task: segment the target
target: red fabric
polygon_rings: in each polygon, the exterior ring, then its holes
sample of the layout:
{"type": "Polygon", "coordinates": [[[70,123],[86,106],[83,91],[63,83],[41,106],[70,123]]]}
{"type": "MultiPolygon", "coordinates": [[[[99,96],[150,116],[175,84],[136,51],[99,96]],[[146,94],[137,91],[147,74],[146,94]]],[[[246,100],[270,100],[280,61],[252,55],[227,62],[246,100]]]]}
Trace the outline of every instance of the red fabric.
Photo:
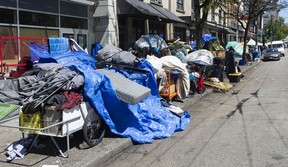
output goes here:
{"type": "Polygon", "coordinates": [[[70,91],[66,91],[65,90],[64,95],[67,100],[68,101],[64,103],[61,107],[62,110],[66,109],[70,109],[75,107],[77,105],[81,104],[82,100],[82,96],[78,93],[70,91]]]}
{"type": "Polygon", "coordinates": [[[203,75],[201,75],[199,79],[198,77],[198,80],[197,85],[199,92],[203,92],[205,88],[204,87],[204,79],[205,79],[203,75]]]}

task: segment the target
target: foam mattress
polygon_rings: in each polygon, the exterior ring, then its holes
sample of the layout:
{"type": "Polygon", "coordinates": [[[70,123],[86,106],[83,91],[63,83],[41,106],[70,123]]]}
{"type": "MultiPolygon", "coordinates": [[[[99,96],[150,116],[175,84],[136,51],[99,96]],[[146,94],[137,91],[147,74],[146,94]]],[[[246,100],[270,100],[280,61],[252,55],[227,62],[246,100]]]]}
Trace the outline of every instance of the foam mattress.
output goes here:
{"type": "Polygon", "coordinates": [[[120,74],[107,70],[103,69],[97,69],[97,71],[107,76],[110,80],[114,89],[116,90],[117,95],[120,100],[129,104],[136,104],[140,102],[146,98],[150,95],[151,91],[150,89],[139,84],[126,78],[120,74]]]}

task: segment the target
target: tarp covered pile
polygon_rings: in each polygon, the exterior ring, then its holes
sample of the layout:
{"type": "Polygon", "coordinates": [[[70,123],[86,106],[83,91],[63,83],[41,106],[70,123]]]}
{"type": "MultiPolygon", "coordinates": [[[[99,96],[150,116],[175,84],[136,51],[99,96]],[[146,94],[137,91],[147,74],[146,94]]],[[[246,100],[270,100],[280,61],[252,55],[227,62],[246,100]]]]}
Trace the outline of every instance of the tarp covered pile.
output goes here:
{"type": "Polygon", "coordinates": [[[145,77],[141,74],[119,70],[115,70],[115,72],[119,73],[143,86],[150,88],[151,92],[150,96],[137,104],[131,105],[119,100],[109,78],[96,70],[95,70],[95,60],[84,51],[70,51],[59,55],[53,54],[49,54],[45,51],[36,49],[42,47],[35,47],[31,46],[30,48],[32,52],[40,57],[39,62],[40,63],[56,62],[76,71],[84,76],[84,100],[89,102],[99,113],[109,127],[112,132],[121,136],[130,138],[139,143],[151,143],[155,139],[160,139],[171,136],[176,131],[183,130],[187,127],[190,120],[190,116],[188,112],[184,112],[184,115],[180,117],[173,114],[171,112],[161,105],[159,94],[152,66],[147,60],[141,60],[138,65],[139,68],[149,72],[145,77]]]}

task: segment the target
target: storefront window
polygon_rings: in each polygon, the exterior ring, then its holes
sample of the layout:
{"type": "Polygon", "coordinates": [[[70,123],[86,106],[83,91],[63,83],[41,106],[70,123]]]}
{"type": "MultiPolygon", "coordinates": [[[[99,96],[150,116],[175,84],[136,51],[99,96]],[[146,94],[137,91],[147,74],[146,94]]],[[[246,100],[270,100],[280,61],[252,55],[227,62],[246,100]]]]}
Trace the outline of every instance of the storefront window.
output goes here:
{"type": "Polygon", "coordinates": [[[20,36],[27,37],[40,37],[44,38],[55,37],[59,37],[59,31],[57,30],[52,29],[48,29],[32,28],[20,27],[20,36]]]}
{"type": "Polygon", "coordinates": [[[16,18],[16,11],[14,10],[4,9],[0,8],[0,17],[1,15],[0,19],[0,23],[16,24],[17,23],[16,18]]]}
{"type": "Polygon", "coordinates": [[[74,16],[87,17],[87,6],[83,5],[82,5],[71,3],[61,1],[60,6],[60,13],[62,14],[74,16]],[[76,9],[78,10],[75,10],[76,9]]]}
{"type": "Polygon", "coordinates": [[[39,13],[31,12],[21,11],[20,10],[19,15],[20,24],[27,25],[43,26],[54,27],[58,27],[58,19],[57,15],[52,15],[39,13]]]}
{"type": "Polygon", "coordinates": [[[88,26],[87,19],[82,19],[78,18],[70,17],[61,16],[61,27],[66,28],[71,28],[84,29],[88,29],[88,26]]]}
{"type": "Polygon", "coordinates": [[[165,23],[153,22],[151,21],[149,24],[149,34],[155,35],[159,35],[161,38],[165,39],[165,23]]]}
{"type": "Polygon", "coordinates": [[[15,7],[17,7],[16,0],[0,0],[0,6],[13,7],[17,8],[15,7]]]}
{"type": "Polygon", "coordinates": [[[181,41],[186,41],[186,28],[180,27],[174,27],[174,37],[176,38],[180,38],[181,41]]]}
{"type": "Polygon", "coordinates": [[[132,37],[134,38],[130,39],[134,42],[138,40],[141,36],[145,34],[144,24],[144,20],[141,20],[133,19],[133,23],[131,24],[136,25],[132,27],[132,37]]]}
{"type": "Polygon", "coordinates": [[[56,13],[58,13],[58,0],[19,0],[19,8],[31,10],[47,12],[56,13]]]}
{"type": "Polygon", "coordinates": [[[6,26],[0,26],[0,36],[17,36],[17,28],[16,27],[6,26]]]}

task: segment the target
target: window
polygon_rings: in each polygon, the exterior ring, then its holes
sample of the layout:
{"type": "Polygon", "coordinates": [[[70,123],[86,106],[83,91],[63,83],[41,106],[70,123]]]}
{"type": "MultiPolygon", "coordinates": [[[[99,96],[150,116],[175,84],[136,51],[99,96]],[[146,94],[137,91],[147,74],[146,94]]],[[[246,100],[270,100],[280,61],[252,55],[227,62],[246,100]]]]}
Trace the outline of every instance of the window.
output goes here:
{"type": "Polygon", "coordinates": [[[17,8],[15,7],[17,7],[16,0],[0,0],[0,6],[13,7],[17,8]]]}
{"type": "Polygon", "coordinates": [[[56,15],[52,15],[39,13],[23,11],[21,11],[20,10],[19,15],[20,24],[26,25],[43,26],[54,27],[58,27],[58,16],[56,15]]]}
{"type": "Polygon", "coordinates": [[[162,4],[162,0],[151,0],[150,2],[158,4],[162,4]]]}
{"type": "Polygon", "coordinates": [[[30,10],[41,11],[54,13],[58,13],[58,0],[19,0],[19,8],[30,10]]]}
{"type": "Polygon", "coordinates": [[[186,28],[180,27],[174,27],[174,37],[179,38],[180,38],[181,41],[186,41],[186,28]]]}
{"type": "Polygon", "coordinates": [[[224,12],[223,21],[223,25],[226,26],[226,14],[224,12]]]}
{"type": "Polygon", "coordinates": [[[177,10],[184,11],[183,0],[177,0],[177,10]]]}
{"type": "Polygon", "coordinates": [[[65,28],[69,28],[84,29],[88,29],[88,26],[87,19],[82,19],[78,18],[70,17],[61,16],[61,27],[65,28]]]}
{"type": "Polygon", "coordinates": [[[215,13],[214,9],[211,9],[211,21],[215,21],[215,13]]]}
{"type": "Polygon", "coordinates": [[[162,38],[164,39],[165,37],[165,23],[156,22],[152,22],[152,20],[149,25],[149,34],[158,35],[162,38]]]}
{"type": "Polygon", "coordinates": [[[223,11],[219,10],[219,24],[222,24],[222,12],[223,11]]]}
{"type": "Polygon", "coordinates": [[[39,28],[32,28],[24,27],[20,27],[20,36],[33,37],[40,37],[44,38],[53,37],[59,37],[59,30],[55,29],[39,28]]]}
{"type": "Polygon", "coordinates": [[[3,9],[0,8],[0,17],[1,15],[0,19],[0,23],[15,24],[17,23],[16,18],[16,12],[15,10],[3,9]]]}
{"type": "Polygon", "coordinates": [[[17,28],[16,27],[6,26],[0,26],[0,36],[17,36],[17,28]]]}
{"type": "Polygon", "coordinates": [[[61,1],[60,6],[61,10],[60,8],[60,13],[62,14],[74,16],[86,17],[88,16],[87,11],[87,7],[88,6],[82,5],[71,3],[61,1]],[[75,10],[76,9],[78,10],[75,10]]]}

